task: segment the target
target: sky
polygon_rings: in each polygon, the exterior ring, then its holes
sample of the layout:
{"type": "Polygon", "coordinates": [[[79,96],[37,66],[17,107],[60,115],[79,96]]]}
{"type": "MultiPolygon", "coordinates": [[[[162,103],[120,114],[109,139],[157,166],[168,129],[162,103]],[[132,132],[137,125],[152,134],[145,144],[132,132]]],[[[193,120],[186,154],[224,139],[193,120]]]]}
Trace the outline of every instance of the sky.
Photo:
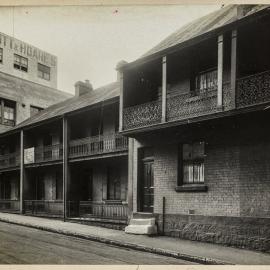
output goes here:
{"type": "Polygon", "coordinates": [[[107,84],[116,80],[115,66],[121,59],[129,62],[134,61],[170,34],[185,24],[195,19],[220,8],[220,5],[174,5],[152,6],[140,5],[142,6],[85,6],[23,7],[0,7],[0,16],[1,20],[0,31],[28,43],[57,56],[58,60],[58,89],[74,94],[74,85],[76,81],[89,79],[94,88],[107,84]]]}

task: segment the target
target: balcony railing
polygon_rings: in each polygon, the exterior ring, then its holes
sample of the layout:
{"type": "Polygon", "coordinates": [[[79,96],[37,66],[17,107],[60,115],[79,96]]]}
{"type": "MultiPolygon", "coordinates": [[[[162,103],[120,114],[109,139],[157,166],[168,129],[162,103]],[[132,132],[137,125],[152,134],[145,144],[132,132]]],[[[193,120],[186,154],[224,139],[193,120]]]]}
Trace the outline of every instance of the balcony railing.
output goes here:
{"type": "Polygon", "coordinates": [[[129,129],[143,127],[149,125],[155,124],[161,122],[161,101],[159,100],[158,100],[150,102],[134,106],[125,108],[123,110],[123,128],[125,129],[129,129]]]}
{"type": "Polygon", "coordinates": [[[20,201],[18,200],[12,200],[0,199],[0,211],[3,212],[18,212],[20,209],[20,201]]]}
{"type": "Polygon", "coordinates": [[[25,200],[24,202],[24,206],[25,214],[31,215],[44,216],[54,216],[58,217],[63,215],[63,201],[59,200],[55,201],[56,200],[25,200]]]}
{"type": "Polygon", "coordinates": [[[69,156],[70,158],[93,155],[102,154],[120,151],[127,150],[128,146],[128,138],[122,136],[116,133],[117,134],[101,135],[102,136],[89,137],[70,141],[69,146],[69,156]]]}
{"type": "Polygon", "coordinates": [[[21,153],[17,152],[15,153],[14,153],[3,155],[0,156],[0,169],[8,168],[12,167],[16,167],[20,165],[20,154],[21,153]]]}
{"type": "Polygon", "coordinates": [[[97,218],[104,219],[123,220],[127,220],[129,211],[127,204],[122,204],[122,202],[113,202],[115,201],[107,202],[103,201],[103,202],[84,201],[76,202],[72,201],[69,201],[67,205],[68,209],[69,216],[72,217],[78,216],[82,218],[97,218]]]}
{"type": "Polygon", "coordinates": [[[167,120],[169,121],[176,120],[180,120],[193,117],[201,116],[212,113],[216,112],[217,108],[217,92],[216,88],[205,92],[195,96],[191,96],[191,93],[181,94],[172,96],[167,98],[167,120]]]}
{"type": "Polygon", "coordinates": [[[26,164],[37,163],[44,162],[61,160],[63,157],[63,149],[62,144],[55,144],[57,145],[53,145],[41,147],[36,147],[25,149],[24,156],[25,165],[26,164]]]}
{"type": "Polygon", "coordinates": [[[108,204],[104,202],[98,202],[80,201],[79,208],[80,217],[81,216],[86,216],[100,218],[114,219],[121,220],[126,220],[128,216],[128,209],[127,205],[123,205],[122,203],[114,203],[108,204]]]}
{"type": "Polygon", "coordinates": [[[270,71],[264,71],[266,72],[258,73],[253,75],[240,78],[237,81],[236,100],[236,104],[237,108],[241,108],[249,106],[263,103],[268,102],[270,101],[270,71]]]}

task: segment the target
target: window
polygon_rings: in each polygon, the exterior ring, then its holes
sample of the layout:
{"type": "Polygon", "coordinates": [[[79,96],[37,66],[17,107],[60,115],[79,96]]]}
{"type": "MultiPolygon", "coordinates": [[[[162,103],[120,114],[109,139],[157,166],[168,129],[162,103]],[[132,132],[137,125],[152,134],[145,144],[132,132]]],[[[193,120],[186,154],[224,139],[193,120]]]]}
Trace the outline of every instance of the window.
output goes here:
{"type": "Polygon", "coordinates": [[[44,177],[41,173],[40,175],[36,175],[36,200],[44,200],[45,198],[45,182],[44,177]]]}
{"type": "Polygon", "coordinates": [[[28,59],[19,55],[15,54],[14,55],[14,68],[22,71],[27,72],[28,70],[28,59]]]}
{"type": "Polygon", "coordinates": [[[30,117],[31,117],[39,112],[43,110],[44,109],[39,107],[33,106],[31,104],[30,109],[30,117]]]}
{"type": "Polygon", "coordinates": [[[50,67],[43,65],[39,63],[38,64],[38,77],[46,80],[50,80],[50,67]]]}
{"type": "Polygon", "coordinates": [[[198,94],[207,92],[208,90],[215,89],[217,86],[217,71],[216,69],[212,69],[200,73],[196,76],[195,81],[195,90],[198,94]]]}
{"type": "Polygon", "coordinates": [[[62,200],[63,198],[63,183],[62,176],[61,172],[57,171],[55,175],[55,177],[56,185],[55,183],[56,189],[56,198],[54,199],[58,200],[62,200]]]}
{"type": "Polygon", "coordinates": [[[108,173],[107,192],[107,199],[110,200],[120,200],[121,198],[121,183],[118,170],[116,169],[118,168],[108,168],[108,173]]]}
{"type": "Polygon", "coordinates": [[[4,125],[13,126],[15,125],[15,103],[11,101],[5,100],[0,100],[0,123],[4,125]]]}
{"type": "Polygon", "coordinates": [[[3,50],[4,49],[0,48],[0,63],[3,63],[3,50]]]}
{"type": "Polygon", "coordinates": [[[182,149],[182,184],[200,184],[204,183],[204,164],[205,146],[204,142],[193,142],[195,143],[187,144],[183,144],[182,149]]]}
{"type": "Polygon", "coordinates": [[[7,200],[9,200],[11,197],[11,186],[10,179],[7,177],[2,177],[0,180],[0,199],[7,200]]]}

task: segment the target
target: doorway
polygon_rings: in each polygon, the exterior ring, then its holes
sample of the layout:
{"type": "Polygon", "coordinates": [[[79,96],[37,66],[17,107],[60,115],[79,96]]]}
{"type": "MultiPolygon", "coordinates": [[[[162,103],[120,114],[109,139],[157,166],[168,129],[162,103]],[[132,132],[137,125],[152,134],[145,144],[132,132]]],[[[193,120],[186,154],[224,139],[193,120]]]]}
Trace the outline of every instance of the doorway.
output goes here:
{"type": "Polygon", "coordinates": [[[140,171],[140,178],[139,183],[140,187],[139,200],[139,207],[140,211],[149,213],[153,213],[154,207],[154,172],[153,168],[154,162],[153,152],[152,148],[145,148],[141,150],[141,155],[140,164],[141,162],[140,171]]]}

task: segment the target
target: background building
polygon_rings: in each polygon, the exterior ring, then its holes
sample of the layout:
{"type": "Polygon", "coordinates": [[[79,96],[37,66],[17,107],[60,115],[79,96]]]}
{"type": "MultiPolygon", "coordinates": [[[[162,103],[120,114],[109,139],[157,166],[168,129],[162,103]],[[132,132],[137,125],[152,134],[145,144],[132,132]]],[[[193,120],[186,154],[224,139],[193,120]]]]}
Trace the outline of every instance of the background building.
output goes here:
{"type": "Polygon", "coordinates": [[[37,112],[53,104],[72,96],[70,94],[57,90],[57,57],[24,42],[4,34],[0,33],[0,133],[23,121],[37,112]]]}

